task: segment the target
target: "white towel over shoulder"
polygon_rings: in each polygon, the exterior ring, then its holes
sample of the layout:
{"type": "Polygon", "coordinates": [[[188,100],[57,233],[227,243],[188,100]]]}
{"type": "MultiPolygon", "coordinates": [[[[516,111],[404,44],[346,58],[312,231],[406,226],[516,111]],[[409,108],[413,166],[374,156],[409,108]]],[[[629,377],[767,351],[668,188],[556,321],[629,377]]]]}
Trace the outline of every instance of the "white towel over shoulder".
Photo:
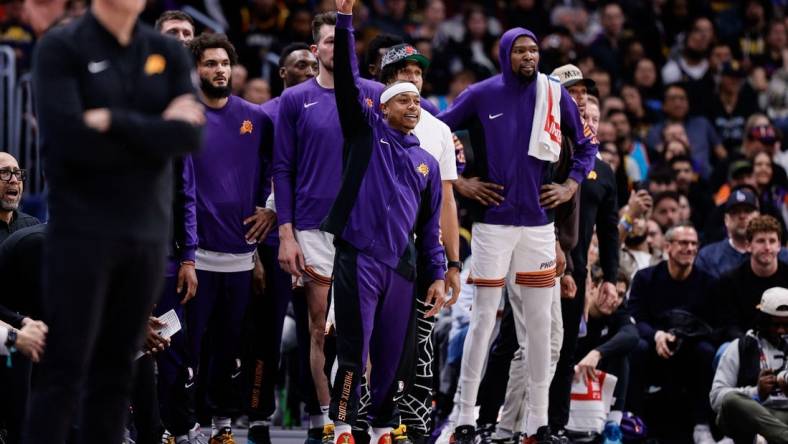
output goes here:
{"type": "Polygon", "coordinates": [[[542,73],[537,73],[536,98],[533,121],[528,154],[538,159],[550,162],[557,162],[559,158],[561,149],[561,114],[560,110],[561,88],[559,82],[542,73]]]}

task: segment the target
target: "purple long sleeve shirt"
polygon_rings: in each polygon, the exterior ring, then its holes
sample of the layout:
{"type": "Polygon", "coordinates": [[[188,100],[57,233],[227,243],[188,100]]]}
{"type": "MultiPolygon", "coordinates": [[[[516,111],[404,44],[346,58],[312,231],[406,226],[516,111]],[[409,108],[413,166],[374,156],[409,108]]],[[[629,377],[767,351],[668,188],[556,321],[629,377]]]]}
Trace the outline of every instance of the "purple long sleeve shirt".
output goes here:
{"type": "Polygon", "coordinates": [[[175,175],[175,198],[173,204],[173,242],[171,255],[169,255],[165,276],[169,277],[177,275],[180,263],[184,261],[194,261],[198,244],[196,206],[196,186],[193,163],[191,156],[187,155],[173,161],[173,168],[175,175]]]}
{"type": "MultiPolygon", "coordinates": [[[[317,229],[325,218],[339,191],[343,169],[343,137],[338,115],[334,89],[324,88],[314,78],[285,89],[280,98],[279,111],[275,124],[273,178],[276,197],[278,224],[292,223],[297,230],[317,229]]],[[[362,80],[360,87],[374,101],[375,82],[362,80]]]]}
{"type": "MultiPolygon", "coordinates": [[[[264,145],[273,147],[274,131],[276,118],[279,112],[280,97],[275,97],[260,106],[263,115],[262,119],[265,132],[265,136],[264,145]]],[[[261,183],[262,192],[261,196],[264,200],[270,195],[272,188],[273,159],[266,156],[264,160],[264,164],[262,172],[262,185],[261,183]]],[[[277,226],[273,228],[269,234],[264,240],[264,244],[271,246],[279,246],[278,229],[277,231],[279,221],[277,219],[277,226]]]]}
{"type": "Polygon", "coordinates": [[[346,174],[343,178],[340,194],[322,228],[389,267],[399,270],[405,260],[414,272],[416,257],[410,257],[410,245],[416,235],[416,248],[429,277],[435,280],[445,278],[445,254],[439,239],[439,221],[441,202],[441,181],[438,164],[434,157],[420,147],[417,137],[391,128],[379,115],[374,108],[375,101],[361,91],[352,32],[352,16],[338,13],[335,37],[335,73],[336,99],[348,154],[346,174]]]}
{"type": "Polygon", "coordinates": [[[235,96],[230,96],[226,105],[220,109],[206,108],[206,124],[204,128],[202,152],[193,156],[194,169],[197,182],[197,224],[200,248],[214,252],[240,254],[252,252],[256,245],[245,242],[245,235],[249,227],[243,224],[244,219],[254,214],[255,207],[263,201],[260,178],[263,160],[264,132],[263,113],[258,106],[235,96]]]}
{"type": "MultiPolygon", "coordinates": [[[[470,86],[460,94],[449,109],[437,116],[453,130],[470,129],[474,153],[478,169],[483,180],[503,185],[504,201],[498,206],[486,207],[481,222],[500,225],[529,226],[541,226],[551,222],[551,216],[538,204],[541,185],[552,182],[552,168],[549,163],[528,155],[536,97],[536,75],[527,81],[512,71],[510,59],[511,50],[517,38],[527,36],[539,43],[531,32],[523,28],[512,28],[501,37],[499,52],[502,73],[470,86]]],[[[576,143],[568,177],[580,184],[592,168],[597,147],[584,133],[577,107],[565,88],[561,87],[561,128],[563,137],[570,137],[576,143]]]]}

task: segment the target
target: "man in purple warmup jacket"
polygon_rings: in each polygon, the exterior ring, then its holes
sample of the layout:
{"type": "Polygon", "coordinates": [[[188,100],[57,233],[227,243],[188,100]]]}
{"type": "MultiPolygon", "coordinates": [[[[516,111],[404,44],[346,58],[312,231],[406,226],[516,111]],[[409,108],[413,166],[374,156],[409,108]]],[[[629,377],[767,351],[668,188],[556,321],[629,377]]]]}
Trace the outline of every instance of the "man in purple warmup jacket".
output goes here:
{"type": "Polygon", "coordinates": [[[415,285],[417,256],[425,266],[417,271],[427,275],[433,282],[428,291],[427,304],[434,307],[426,316],[432,316],[444,303],[445,254],[439,239],[439,224],[441,203],[441,182],[438,164],[431,154],[419,147],[419,140],[411,134],[420,117],[419,92],[411,82],[396,82],[380,95],[380,115],[375,108],[375,100],[361,91],[352,25],[352,0],[337,0],[338,11],[335,38],[335,67],[336,101],[345,142],[345,170],[339,194],[321,228],[335,236],[336,248],[333,290],[337,339],[337,368],[332,387],[330,415],[335,424],[334,443],[354,443],[351,431],[358,410],[359,380],[366,367],[367,355],[373,363],[370,378],[371,401],[369,411],[372,444],[391,442],[390,431],[399,424],[395,396],[400,389],[395,380],[415,304],[415,285]]]}
{"type": "MultiPolygon", "coordinates": [[[[319,71],[316,77],[284,91],[281,97],[275,131],[273,177],[280,238],[279,261],[283,269],[293,275],[297,286],[304,286],[309,310],[310,338],[310,361],[312,374],[322,414],[310,416],[310,429],[327,426],[326,432],[331,434],[331,424],[328,414],[330,397],[327,378],[324,371],[325,359],[323,351],[329,289],[332,281],[334,258],[333,236],[319,229],[338,193],[343,172],[343,137],[335,99],[333,68],[334,32],[336,17],[334,11],[316,15],[311,26],[315,43],[312,48],[318,60],[319,71]]],[[[375,82],[363,80],[361,86],[368,96],[374,98],[375,82]]]]}
{"type": "Polygon", "coordinates": [[[554,164],[529,154],[532,129],[539,130],[543,122],[534,123],[538,79],[539,46],[535,34],[523,28],[513,28],[502,35],[499,51],[501,74],[472,85],[458,96],[452,107],[438,116],[453,130],[470,129],[474,153],[482,181],[501,185],[503,201],[478,208],[472,231],[472,261],[470,277],[475,287],[472,316],[463,351],[460,381],[461,388],[460,413],[454,435],[457,443],[467,444],[474,441],[474,408],[482,372],[504,285],[509,279],[510,299],[518,332],[527,330],[527,336],[518,334],[520,344],[528,347],[529,357],[528,415],[526,430],[531,440],[548,441],[552,438],[547,422],[550,352],[551,301],[556,272],[555,267],[556,250],[553,209],[570,199],[592,167],[597,148],[586,135],[576,105],[567,91],[555,78],[547,78],[545,89],[560,88],[560,133],[575,143],[568,179],[561,184],[553,183],[554,164]]]}

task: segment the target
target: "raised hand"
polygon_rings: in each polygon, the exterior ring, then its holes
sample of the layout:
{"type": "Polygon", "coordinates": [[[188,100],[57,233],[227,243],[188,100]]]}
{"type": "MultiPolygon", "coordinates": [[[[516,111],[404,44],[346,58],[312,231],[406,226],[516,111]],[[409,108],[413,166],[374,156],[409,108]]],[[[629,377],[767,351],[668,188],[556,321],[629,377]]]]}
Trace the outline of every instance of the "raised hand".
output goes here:
{"type": "Polygon", "coordinates": [[[335,0],[336,6],[338,12],[344,14],[352,14],[352,10],[354,5],[354,0],[335,0]]]}

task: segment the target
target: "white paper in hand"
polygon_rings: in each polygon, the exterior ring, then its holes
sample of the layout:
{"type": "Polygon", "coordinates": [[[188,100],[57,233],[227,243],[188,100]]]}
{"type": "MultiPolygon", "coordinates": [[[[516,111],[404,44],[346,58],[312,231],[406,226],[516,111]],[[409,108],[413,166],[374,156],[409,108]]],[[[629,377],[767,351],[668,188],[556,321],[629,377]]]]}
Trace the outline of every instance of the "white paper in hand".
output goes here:
{"type": "Polygon", "coordinates": [[[162,328],[156,331],[164,338],[169,338],[176,333],[182,329],[181,325],[178,317],[174,309],[172,309],[163,315],[157,318],[166,325],[162,328]]]}
{"type": "MultiPolygon", "coordinates": [[[[173,308],[158,318],[165,326],[159,329],[155,330],[159,335],[163,337],[168,339],[182,328],[178,317],[173,308]]],[[[140,358],[145,354],[142,350],[136,354],[135,360],[140,358]]]]}

